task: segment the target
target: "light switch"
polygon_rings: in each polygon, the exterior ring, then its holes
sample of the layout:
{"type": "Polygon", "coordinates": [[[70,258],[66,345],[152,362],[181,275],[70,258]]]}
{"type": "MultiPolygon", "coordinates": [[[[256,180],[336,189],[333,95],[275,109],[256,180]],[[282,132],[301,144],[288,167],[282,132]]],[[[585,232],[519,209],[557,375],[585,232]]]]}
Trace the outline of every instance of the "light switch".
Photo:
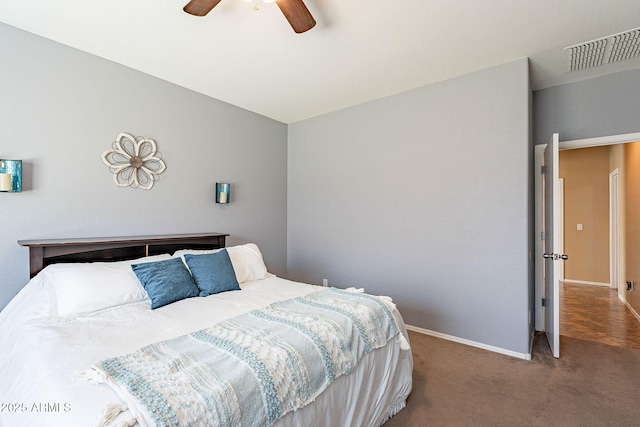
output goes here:
{"type": "Polygon", "coordinates": [[[578,231],[582,231],[583,229],[583,224],[577,224],[577,229],[578,231]]]}

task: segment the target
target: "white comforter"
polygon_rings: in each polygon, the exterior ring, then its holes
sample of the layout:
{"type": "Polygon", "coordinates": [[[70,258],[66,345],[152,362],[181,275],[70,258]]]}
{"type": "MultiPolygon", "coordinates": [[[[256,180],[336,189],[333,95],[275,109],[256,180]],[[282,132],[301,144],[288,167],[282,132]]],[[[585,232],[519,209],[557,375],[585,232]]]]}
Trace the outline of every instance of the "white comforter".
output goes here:
{"type": "MultiPolygon", "coordinates": [[[[307,294],[319,288],[274,277],[243,283],[241,291],[227,292],[203,298],[189,298],[152,311],[144,303],[111,309],[63,322],[49,318],[47,291],[36,276],[0,314],[0,426],[90,426],[108,404],[122,402],[108,386],[87,384],[73,380],[74,374],[100,360],[131,352],[142,346],[199,330],[218,322],[275,302],[307,294]]],[[[387,345],[368,354],[353,373],[336,379],[312,404],[285,415],[275,426],[377,426],[401,409],[411,389],[412,359],[411,352],[401,350],[397,340],[391,340],[387,345]]],[[[407,336],[400,314],[393,311],[403,335],[407,336]]],[[[125,412],[116,421],[130,419],[131,415],[125,412]]]]}

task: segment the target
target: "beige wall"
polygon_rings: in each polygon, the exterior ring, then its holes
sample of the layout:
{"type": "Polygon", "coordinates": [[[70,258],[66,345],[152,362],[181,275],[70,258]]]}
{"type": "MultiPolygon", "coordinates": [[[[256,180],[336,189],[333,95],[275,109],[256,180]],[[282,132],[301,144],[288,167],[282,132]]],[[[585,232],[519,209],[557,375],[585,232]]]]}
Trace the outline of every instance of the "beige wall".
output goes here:
{"type": "Polygon", "coordinates": [[[626,248],[626,273],[623,280],[634,281],[635,290],[631,292],[624,292],[627,301],[636,312],[640,313],[640,261],[640,219],[640,142],[625,144],[625,204],[626,248]]]}
{"type": "Polygon", "coordinates": [[[606,284],[610,283],[609,264],[609,198],[610,146],[560,151],[560,177],[564,179],[564,252],[570,257],[565,263],[565,280],[572,280],[606,284]],[[582,224],[582,231],[577,229],[577,224],[582,224]]]}

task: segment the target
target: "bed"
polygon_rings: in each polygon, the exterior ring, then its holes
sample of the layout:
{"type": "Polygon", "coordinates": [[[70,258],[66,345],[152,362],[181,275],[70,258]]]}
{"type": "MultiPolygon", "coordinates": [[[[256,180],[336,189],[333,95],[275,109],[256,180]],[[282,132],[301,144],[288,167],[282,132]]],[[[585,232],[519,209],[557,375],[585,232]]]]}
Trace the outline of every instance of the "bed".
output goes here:
{"type": "Polygon", "coordinates": [[[225,248],[226,233],[86,239],[56,239],[18,242],[29,248],[31,280],[0,313],[0,426],[183,425],[364,426],[380,426],[402,409],[411,390],[413,362],[407,334],[401,315],[389,298],[365,294],[363,290],[327,288],[285,280],[268,272],[258,247],[252,243],[225,248]],[[196,284],[195,294],[184,292],[186,280],[196,284]],[[343,335],[324,335],[334,329],[343,335]],[[208,393],[210,388],[220,391],[216,396],[208,393]],[[171,404],[171,415],[164,413],[171,404]]]}

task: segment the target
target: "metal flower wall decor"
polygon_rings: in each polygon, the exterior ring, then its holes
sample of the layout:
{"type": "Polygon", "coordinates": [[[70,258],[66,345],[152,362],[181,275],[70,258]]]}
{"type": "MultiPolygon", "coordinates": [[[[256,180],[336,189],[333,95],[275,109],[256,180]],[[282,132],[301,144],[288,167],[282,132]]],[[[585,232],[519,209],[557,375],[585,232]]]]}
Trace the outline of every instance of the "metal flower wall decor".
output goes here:
{"type": "Polygon", "coordinates": [[[161,154],[157,152],[155,140],[142,137],[135,137],[127,133],[120,133],[115,141],[112,145],[112,149],[106,150],[102,155],[102,160],[113,174],[113,179],[116,185],[123,187],[129,186],[133,188],[151,189],[161,173],[166,169],[166,167],[161,154]]]}

